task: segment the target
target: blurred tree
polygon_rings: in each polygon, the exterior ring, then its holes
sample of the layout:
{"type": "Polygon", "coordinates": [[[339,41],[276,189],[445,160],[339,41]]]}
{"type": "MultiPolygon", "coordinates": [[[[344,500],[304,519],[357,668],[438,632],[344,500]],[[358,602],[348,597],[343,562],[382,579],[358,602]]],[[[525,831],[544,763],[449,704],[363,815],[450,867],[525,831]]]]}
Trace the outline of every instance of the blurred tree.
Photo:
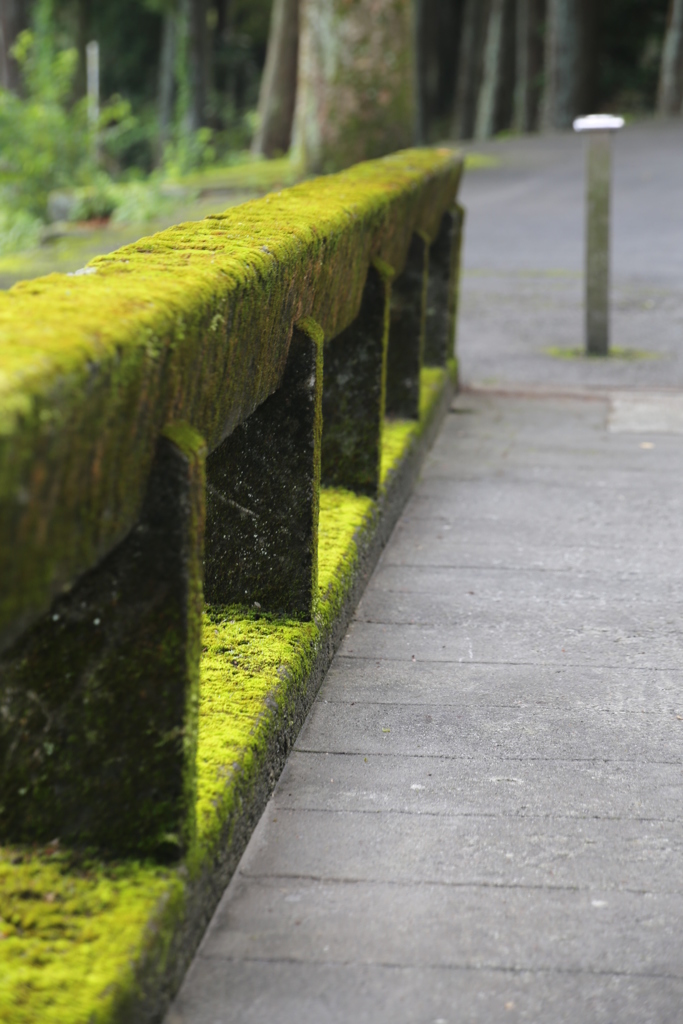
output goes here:
{"type": "Polygon", "coordinates": [[[515,42],[515,77],[513,126],[516,131],[529,132],[537,129],[543,64],[543,25],[544,5],[543,0],[517,0],[516,7],[515,42]]]}
{"type": "Polygon", "coordinates": [[[491,0],[488,15],[484,45],[482,79],[478,94],[475,124],[475,136],[480,139],[492,136],[498,129],[508,126],[510,115],[510,104],[505,102],[510,96],[509,80],[513,67],[512,60],[514,56],[514,38],[512,34],[514,10],[514,0],[491,0]]]}
{"type": "Polygon", "coordinates": [[[184,23],[186,35],[185,43],[188,85],[187,124],[189,131],[195,132],[207,123],[207,97],[209,89],[208,73],[209,63],[209,37],[207,20],[208,10],[207,0],[184,0],[184,23]]]}
{"type": "Polygon", "coordinates": [[[477,100],[481,79],[488,14],[491,0],[466,0],[461,21],[453,119],[453,134],[455,138],[471,138],[474,132],[477,100]]]}
{"type": "Polygon", "coordinates": [[[419,123],[421,140],[427,142],[448,137],[453,101],[453,86],[456,71],[459,28],[462,15],[463,0],[420,0],[419,33],[417,39],[419,58],[419,123]]]}
{"type": "Polygon", "coordinates": [[[270,157],[289,150],[296,95],[299,24],[299,0],[274,0],[271,17],[266,60],[260,88],[258,111],[258,123],[252,144],[252,152],[270,157]]]}
{"type": "Polygon", "coordinates": [[[618,111],[639,111],[654,110],[669,0],[602,0],[599,8],[597,105],[618,111]]]}
{"type": "Polygon", "coordinates": [[[657,109],[660,114],[667,116],[674,116],[680,114],[683,97],[683,0],[671,0],[668,15],[666,32],[662,54],[657,103],[657,109]]]}
{"type": "Polygon", "coordinates": [[[158,110],[159,132],[157,157],[162,156],[171,136],[174,108],[175,86],[175,72],[177,52],[178,14],[177,0],[157,0],[158,4],[156,8],[162,15],[162,34],[159,59],[158,78],[158,110]]]}
{"type": "Polygon", "coordinates": [[[376,0],[372,3],[343,0],[302,0],[296,107],[293,138],[293,154],[309,172],[330,171],[407,146],[413,142],[416,118],[416,62],[412,0],[376,0]]]}
{"type": "Polygon", "coordinates": [[[548,0],[545,36],[545,87],[543,101],[543,127],[547,129],[566,129],[570,126],[580,107],[581,51],[581,0],[548,0]]]}
{"type": "Polygon", "coordinates": [[[28,7],[27,0],[0,0],[0,87],[16,92],[19,90],[21,79],[19,66],[11,52],[14,45],[20,33],[28,27],[28,7]]]}

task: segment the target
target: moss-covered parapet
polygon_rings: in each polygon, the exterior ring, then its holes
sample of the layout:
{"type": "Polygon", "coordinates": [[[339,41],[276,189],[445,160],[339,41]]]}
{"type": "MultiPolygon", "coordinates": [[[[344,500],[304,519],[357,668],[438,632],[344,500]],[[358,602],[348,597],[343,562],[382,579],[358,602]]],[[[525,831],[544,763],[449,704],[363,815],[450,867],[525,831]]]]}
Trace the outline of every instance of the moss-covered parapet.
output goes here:
{"type": "Polygon", "coordinates": [[[133,858],[106,860],[71,849],[63,841],[31,846],[0,846],[0,1019],[5,1024],[145,1024],[159,1021],[254,825],[323,674],[371,564],[398,511],[419,463],[415,459],[433,431],[451,391],[456,365],[451,361],[447,369],[429,368],[421,372],[420,420],[387,420],[381,445],[382,485],[379,501],[341,489],[322,489],[320,504],[317,599],[314,619],[308,623],[233,606],[214,606],[203,616],[197,740],[197,770],[194,836],[181,863],[171,867],[133,858]]]}
{"type": "Polygon", "coordinates": [[[192,843],[194,832],[197,717],[202,591],[205,450],[202,438],[187,425],[175,424],[159,438],[139,522],[126,540],[55,602],[50,612],[7,651],[0,664],[0,836],[43,841],[59,835],[62,841],[176,859],[192,843]]]}
{"type": "Polygon", "coordinates": [[[424,355],[430,253],[429,238],[423,233],[414,233],[410,244],[404,269],[392,284],[389,339],[387,366],[386,410],[389,415],[405,418],[419,419],[420,385],[420,373],[424,355]]]}
{"type": "Polygon", "coordinates": [[[323,336],[320,327],[309,317],[295,325],[281,386],[210,455],[207,464],[207,504],[205,592],[209,604],[245,603],[269,611],[311,619],[317,579],[318,512],[322,426],[323,336]]]}
{"type": "Polygon", "coordinates": [[[439,231],[430,248],[427,298],[424,363],[429,366],[443,366],[453,353],[456,328],[462,240],[465,213],[462,206],[455,204],[452,208],[444,214],[439,231]]]}
{"type": "Polygon", "coordinates": [[[343,487],[372,497],[377,497],[380,481],[381,439],[385,405],[387,353],[389,337],[389,310],[392,268],[377,260],[368,272],[360,311],[353,323],[327,346],[324,356],[322,478],[323,485],[343,487]]]}
{"type": "Polygon", "coordinates": [[[158,437],[168,423],[183,419],[205,439],[210,452],[281,384],[294,322],[313,316],[329,341],[342,332],[358,314],[370,261],[379,257],[401,274],[415,232],[435,239],[444,213],[454,203],[462,162],[451,151],[412,150],[358,166],[341,174],[308,182],[196,223],[181,225],[95,260],[77,276],[54,275],[18,285],[0,297],[0,647],[7,645],[75,579],[98,562],[128,534],[139,516],[158,437]]]}

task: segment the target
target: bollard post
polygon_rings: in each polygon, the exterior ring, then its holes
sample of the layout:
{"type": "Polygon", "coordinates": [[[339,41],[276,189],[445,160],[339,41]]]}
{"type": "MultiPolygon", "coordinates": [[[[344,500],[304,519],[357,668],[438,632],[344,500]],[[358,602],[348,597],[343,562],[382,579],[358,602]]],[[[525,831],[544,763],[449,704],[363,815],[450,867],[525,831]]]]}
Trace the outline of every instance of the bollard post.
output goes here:
{"type": "Polygon", "coordinates": [[[96,161],[99,160],[99,141],[98,134],[100,114],[100,57],[99,42],[91,41],[86,46],[87,109],[89,127],[92,133],[93,143],[93,150],[96,161]]]}
{"type": "Polygon", "coordinates": [[[610,268],[610,203],[611,181],[611,138],[613,133],[624,126],[623,118],[606,115],[590,115],[574,120],[574,131],[587,134],[585,304],[586,355],[609,355],[609,290],[610,268]]]}

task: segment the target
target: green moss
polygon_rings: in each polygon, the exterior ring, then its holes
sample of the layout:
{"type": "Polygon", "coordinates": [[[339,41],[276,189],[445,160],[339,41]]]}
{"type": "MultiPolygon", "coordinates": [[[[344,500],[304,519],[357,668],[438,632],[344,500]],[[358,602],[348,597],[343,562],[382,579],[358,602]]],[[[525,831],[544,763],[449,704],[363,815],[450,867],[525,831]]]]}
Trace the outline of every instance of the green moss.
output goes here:
{"type": "Polygon", "coordinates": [[[465,170],[469,171],[498,168],[501,164],[500,158],[487,154],[471,152],[465,156],[465,170]]]}
{"type": "Polygon", "coordinates": [[[135,862],[104,864],[50,847],[40,850],[0,849],[0,1018],[4,1024],[63,1024],[109,1021],[116,994],[132,985],[132,963],[143,955],[155,921],[165,905],[181,898],[183,888],[179,877],[170,870],[135,862]]]}
{"type": "MultiPolygon", "coordinates": [[[[136,861],[108,864],[96,859],[82,860],[58,847],[40,850],[0,847],[0,1016],[4,1024],[68,1024],[110,1019],[113,999],[135,985],[130,964],[144,952],[148,925],[158,912],[159,903],[174,900],[182,906],[183,885],[179,873],[136,861]]],[[[376,504],[370,499],[341,490],[322,490],[320,506],[319,598],[315,623],[284,620],[235,607],[208,609],[204,617],[197,761],[197,843],[187,860],[195,873],[215,851],[226,819],[234,806],[234,788],[230,783],[238,771],[243,779],[258,772],[269,731],[268,701],[284,705],[308,675],[319,643],[339,609],[351,583],[358,556],[354,535],[371,522],[376,504]]]]}
{"type": "Polygon", "coordinates": [[[458,187],[462,161],[449,150],[411,150],[299,185],[192,224],[182,224],[93,261],[82,276],[53,275],[18,285],[0,296],[0,579],[0,643],[18,633],[29,619],[48,608],[51,598],[123,538],[137,519],[157,437],[168,421],[184,420],[206,439],[209,451],[274,390],[281,379],[292,322],[311,315],[331,340],[357,316],[369,263],[377,256],[401,272],[415,230],[433,236],[458,187]]]}
{"type": "Polygon", "coordinates": [[[435,408],[442,393],[446,377],[455,375],[454,361],[450,361],[448,368],[436,367],[422,367],[420,377],[420,421],[394,418],[386,419],[383,430],[381,464],[381,488],[386,489],[392,474],[417,438],[421,435],[435,408]]]}
{"type": "MultiPolygon", "coordinates": [[[[320,501],[318,599],[313,622],[285,620],[235,606],[207,608],[203,623],[197,766],[197,838],[182,867],[171,869],[133,860],[108,863],[53,846],[41,849],[0,847],[0,1018],[4,1024],[104,1024],[127,1019],[127,1009],[136,992],[135,968],[148,954],[162,964],[174,932],[182,922],[188,881],[211,868],[220,841],[225,846],[225,825],[264,765],[268,741],[275,730],[286,728],[297,697],[355,578],[360,542],[375,530],[377,502],[341,489],[322,489],[320,501]]],[[[447,374],[455,372],[453,363],[447,368],[424,368],[421,379],[420,421],[386,421],[381,451],[386,490],[392,475],[436,411],[447,374]]]]}
{"type": "Polygon", "coordinates": [[[239,770],[242,780],[258,771],[271,727],[271,716],[263,716],[267,700],[282,709],[305,683],[320,643],[341,606],[352,581],[359,554],[354,536],[361,533],[372,519],[375,502],[340,489],[322,489],[320,500],[318,600],[314,622],[280,618],[234,606],[208,608],[204,621],[198,753],[198,838],[201,859],[214,850],[234,801],[234,792],[227,782],[239,770]]]}

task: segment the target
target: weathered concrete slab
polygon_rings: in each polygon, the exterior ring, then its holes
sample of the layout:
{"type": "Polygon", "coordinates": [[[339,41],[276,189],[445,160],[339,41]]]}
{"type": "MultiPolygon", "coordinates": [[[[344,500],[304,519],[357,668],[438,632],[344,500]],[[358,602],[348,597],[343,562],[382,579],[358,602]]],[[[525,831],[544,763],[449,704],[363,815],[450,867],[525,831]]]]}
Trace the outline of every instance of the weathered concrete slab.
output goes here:
{"type": "Polygon", "coordinates": [[[610,395],[610,412],[608,424],[609,430],[614,433],[646,433],[683,434],[683,395],[678,393],[656,392],[624,392],[610,395]]]}
{"type": "MultiPolygon", "coordinates": [[[[206,993],[193,1018],[193,1024],[261,1024],[265,1020],[295,1020],[300,1024],[374,1024],[385,1020],[397,1024],[414,1024],[423,1021],[438,1024],[479,1024],[483,1021],[532,1021],[536,1024],[574,1024],[578,1021],[617,1021],[621,1024],[678,1024],[677,1010],[671,1006],[683,1002],[683,983],[676,979],[558,971],[537,972],[480,968],[415,968],[389,964],[375,965],[276,962],[270,965],[271,985],[263,987],[263,965],[257,961],[204,960],[195,964],[191,974],[194,990],[206,993]]],[[[169,1024],[185,1022],[182,999],[169,1019],[169,1024]]]]}
{"type": "Polygon", "coordinates": [[[555,708],[478,708],[450,706],[387,704],[327,704],[321,701],[314,706],[297,742],[297,750],[357,754],[401,753],[407,757],[432,756],[473,759],[485,751],[490,755],[521,760],[577,759],[592,760],[604,752],[608,740],[610,756],[619,761],[658,761],[683,764],[683,723],[673,711],[659,715],[648,715],[586,710],[574,712],[555,708]]]}
{"type": "Polygon", "coordinates": [[[599,619],[596,623],[573,621],[566,622],[559,611],[554,621],[521,616],[505,609],[499,618],[481,622],[474,619],[459,623],[453,627],[428,625],[353,623],[341,649],[342,654],[364,658],[373,657],[395,661],[486,662],[513,662],[534,665],[572,664],[578,666],[627,666],[641,668],[658,667],[670,670],[678,669],[681,658],[681,644],[674,610],[669,620],[635,627],[631,624],[609,625],[599,619]]]}
{"type": "Polygon", "coordinates": [[[501,664],[383,661],[341,657],[335,660],[320,692],[320,702],[354,704],[359,702],[370,704],[465,706],[488,708],[554,708],[565,710],[637,711],[644,714],[679,711],[683,692],[683,672],[655,669],[627,672],[622,668],[557,666],[501,664]]]}
{"type": "Polygon", "coordinates": [[[677,940],[683,904],[682,895],[592,889],[585,890],[475,885],[399,884],[377,880],[369,883],[274,877],[255,879],[240,874],[230,888],[230,913],[216,917],[201,948],[201,958],[341,962],[419,966],[491,967],[510,970],[556,970],[663,975],[683,980],[683,950],[677,940]]]}
{"type": "Polygon", "coordinates": [[[402,755],[384,754],[377,756],[337,754],[294,751],[290,758],[272,807],[278,809],[324,811],[355,811],[362,813],[494,815],[532,815],[549,819],[570,818],[630,819],[659,822],[672,820],[671,815],[678,814],[681,770],[679,763],[606,761],[603,757],[585,761],[554,758],[544,762],[502,758],[483,752],[474,760],[432,757],[407,758],[402,755]],[[564,794],[559,803],[557,793],[564,794]]]}
{"type": "Polygon", "coordinates": [[[552,819],[551,828],[547,816],[524,815],[523,819],[492,813],[454,814],[289,810],[278,805],[266,814],[261,831],[255,836],[253,855],[244,875],[250,879],[323,879],[327,881],[461,886],[472,885],[583,890],[616,890],[643,891],[643,871],[648,871],[646,891],[660,893],[675,891],[683,864],[683,825],[670,821],[603,819],[552,819]]]}

